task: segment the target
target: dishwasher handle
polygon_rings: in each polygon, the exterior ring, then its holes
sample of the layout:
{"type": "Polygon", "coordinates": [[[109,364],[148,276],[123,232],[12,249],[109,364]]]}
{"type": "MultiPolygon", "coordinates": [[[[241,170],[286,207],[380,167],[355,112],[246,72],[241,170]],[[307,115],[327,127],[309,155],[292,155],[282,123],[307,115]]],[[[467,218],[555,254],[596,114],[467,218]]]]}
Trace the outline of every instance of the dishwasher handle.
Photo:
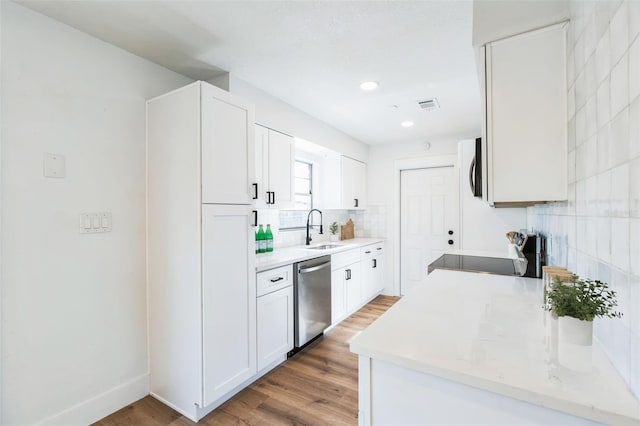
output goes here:
{"type": "Polygon", "coordinates": [[[298,273],[301,274],[313,272],[327,267],[330,266],[331,262],[329,261],[319,265],[311,267],[303,268],[299,268],[298,273]]]}

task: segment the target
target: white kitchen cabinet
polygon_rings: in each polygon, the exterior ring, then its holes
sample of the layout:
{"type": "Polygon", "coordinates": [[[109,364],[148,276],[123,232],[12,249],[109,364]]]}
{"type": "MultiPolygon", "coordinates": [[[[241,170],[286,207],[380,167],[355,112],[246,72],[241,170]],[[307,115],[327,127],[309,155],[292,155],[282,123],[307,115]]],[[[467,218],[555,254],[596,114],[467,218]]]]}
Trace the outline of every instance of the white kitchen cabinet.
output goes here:
{"type": "Polygon", "coordinates": [[[481,76],[485,87],[485,116],[483,144],[483,199],[492,205],[527,204],[567,199],[567,148],[566,115],[567,96],[566,81],[566,22],[489,43],[481,49],[480,65],[484,56],[484,72],[481,76]]]}
{"type": "Polygon", "coordinates": [[[257,299],[257,366],[258,372],[276,361],[286,359],[286,355],[294,346],[294,329],[293,318],[294,302],[293,283],[291,279],[293,267],[289,265],[283,268],[279,268],[273,271],[268,271],[258,274],[258,282],[262,281],[268,283],[268,287],[271,291],[261,295],[257,299]]]}
{"type": "Polygon", "coordinates": [[[257,372],[255,355],[256,351],[256,310],[255,305],[256,293],[254,259],[255,255],[254,243],[253,216],[250,206],[236,205],[204,205],[202,212],[202,230],[203,272],[202,284],[203,298],[203,351],[204,405],[209,405],[252,376],[257,372]],[[237,255],[229,256],[229,252],[237,255]]]}
{"type": "Polygon", "coordinates": [[[149,307],[149,385],[151,395],[169,405],[192,420],[197,421],[230,396],[256,374],[256,304],[254,228],[256,212],[252,211],[249,179],[253,169],[253,108],[242,100],[202,82],[196,82],[185,87],[147,101],[147,279],[149,307]]]}
{"type": "Polygon", "coordinates": [[[362,209],[366,208],[366,197],[367,185],[366,187],[367,177],[366,164],[348,157],[342,155],[341,162],[341,176],[342,198],[342,209],[362,209]]]}
{"type": "Polygon", "coordinates": [[[367,246],[366,246],[361,249],[362,286],[362,293],[363,301],[367,302],[381,292],[384,287],[383,256],[384,250],[384,243],[379,243],[367,246]]]}
{"type": "Polygon", "coordinates": [[[361,305],[362,300],[361,281],[360,275],[361,271],[360,266],[360,249],[353,249],[331,255],[332,279],[332,324],[337,324],[361,305]]]}
{"type": "Polygon", "coordinates": [[[345,268],[345,287],[347,314],[348,315],[358,309],[363,304],[363,300],[361,268],[360,262],[349,265],[349,266],[345,268]]]}
{"type": "Polygon", "coordinates": [[[257,184],[257,206],[262,207],[272,207],[280,209],[290,209],[294,208],[295,189],[294,185],[295,147],[294,138],[283,133],[255,124],[255,168],[257,184]]]}
{"type": "Polygon", "coordinates": [[[226,92],[206,83],[200,83],[201,93],[200,97],[201,107],[199,116],[201,129],[202,195],[202,203],[249,204],[254,204],[255,190],[254,145],[254,115],[252,105],[226,92]]]}

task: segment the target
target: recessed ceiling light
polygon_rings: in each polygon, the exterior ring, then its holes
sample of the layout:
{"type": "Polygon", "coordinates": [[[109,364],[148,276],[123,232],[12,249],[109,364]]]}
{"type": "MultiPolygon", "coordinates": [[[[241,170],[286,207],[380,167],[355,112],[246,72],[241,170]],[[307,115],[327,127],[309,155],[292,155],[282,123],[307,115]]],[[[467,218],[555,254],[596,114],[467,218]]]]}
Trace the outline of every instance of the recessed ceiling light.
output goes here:
{"type": "Polygon", "coordinates": [[[375,81],[364,81],[366,82],[362,82],[360,85],[361,90],[367,91],[371,91],[376,89],[379,85],[379,83],[375,81]]]}
{"type": "Polygon", "coordinates": [[[413,126],[415,122],[408,120],[401,122],[401,126],[408,128],[413,126]]]}

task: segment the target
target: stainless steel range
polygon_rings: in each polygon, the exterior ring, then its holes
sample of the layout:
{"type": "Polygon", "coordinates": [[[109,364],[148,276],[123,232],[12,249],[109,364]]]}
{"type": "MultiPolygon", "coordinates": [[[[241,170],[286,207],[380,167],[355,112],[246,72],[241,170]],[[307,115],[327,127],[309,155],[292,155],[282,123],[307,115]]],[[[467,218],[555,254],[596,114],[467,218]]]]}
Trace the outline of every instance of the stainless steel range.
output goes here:
{"type": "Polygon", "coordinates": [[[527,265],[526,259],[520,258],[516,259],[462,255],[450,254],[444,254],[433,262],[428,267],[428,274],[437,269],[442,269],[484,273],[515,276],[521,276],[525,273],[527,265]]]}

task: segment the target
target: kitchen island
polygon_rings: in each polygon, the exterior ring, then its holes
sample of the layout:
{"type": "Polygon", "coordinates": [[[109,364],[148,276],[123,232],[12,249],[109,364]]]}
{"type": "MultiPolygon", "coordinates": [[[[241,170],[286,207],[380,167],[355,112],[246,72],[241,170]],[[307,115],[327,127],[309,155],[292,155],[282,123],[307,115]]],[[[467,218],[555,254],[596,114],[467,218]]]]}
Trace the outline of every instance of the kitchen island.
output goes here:
{"type": "Polygon", "coordinates": [[[379,319],[351,341],[350,350],[359,355],[359,421],[361,425],[416,424],[595,424],[640,425],[640,404],[595,341],[591,353],[591,367],[588,372],[574,371],[556,360],[557,349],[549,338],[545,322],[549,318],[542,308],[541,280],[436,269],[428,278],[425,284],[414,288],[379,319]]]}

